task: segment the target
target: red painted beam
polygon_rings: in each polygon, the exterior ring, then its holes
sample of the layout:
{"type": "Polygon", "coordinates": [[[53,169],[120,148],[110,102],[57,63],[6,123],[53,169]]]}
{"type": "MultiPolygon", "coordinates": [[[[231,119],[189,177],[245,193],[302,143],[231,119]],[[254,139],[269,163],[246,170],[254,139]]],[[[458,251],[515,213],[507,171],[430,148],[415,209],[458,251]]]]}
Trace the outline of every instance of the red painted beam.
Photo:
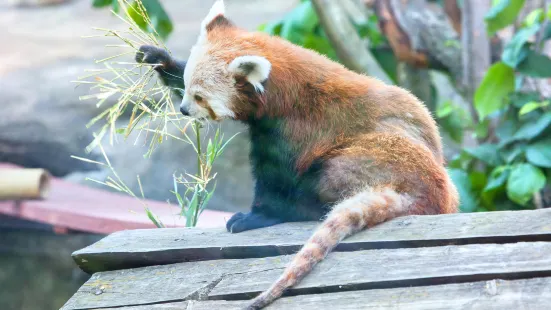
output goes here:
{"type": "MultiPolygon", "coordinates": [[[[0,201],[0,213],[25,219],[50,224],[54,226],[60,231],[67,229],[106,234],[121,230],[130,229],[155,228],[154,224],[147,218],[142,201],[123,194],[119,194],[75,184],[56,178],[51,179],[49,195],[43,200],[5,201],[0,201]]],[[[185,227],[185,218],[180,216],[178,206],[151,200],[144,200],[148,207],[167,227],[185,227]]],[[[218,211],[206,210],[201,214],[197,227],[223,227],[232,213],[218,211]]],[[[0,164],[0,174],[3,169],[16,169],[20,167],[9,164],[0,164]]]]}

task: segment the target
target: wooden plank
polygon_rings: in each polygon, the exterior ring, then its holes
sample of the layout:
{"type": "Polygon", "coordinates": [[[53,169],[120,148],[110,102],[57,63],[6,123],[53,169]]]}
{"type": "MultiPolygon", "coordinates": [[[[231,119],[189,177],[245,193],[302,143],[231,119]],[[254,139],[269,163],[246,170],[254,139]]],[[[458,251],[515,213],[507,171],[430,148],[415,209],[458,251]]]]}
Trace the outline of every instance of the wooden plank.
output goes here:
{"type": "MultiPolygon", "coordinates": [[[[551,242],[524,242],[522,243],[448,246],[423,248],[390,249],[332,253],[323,261],[300,283],[289,291],[290,295],[323,293],[383,288],[390,288],[466,282],[496,279],[512,279],[551,276],[551,242]]],[[[197,299],[226,300],[249,299],[270,286],[280,274],[292,255],[274,257],[246,259],[190,262],[95,273],[67,303],[63,309],[88,309],[98,307],[109,307],[146,304],[197,299]]]]}
{"type": "MultiPolygon", "coordinates": [[[[525,309],[548,309],[551,298],[551,278],[536,278],[510,281],[502,280],[496,280],[429,286],[388,289],[380,289],[335,293],[305,295],[281,298],[265,309],[268,310],[284,310],[293,309],[310,310],[329,309],[355,310],[366,309],[397,309],[420,310],[433,310],[478,309],[482,310],[525,309]]],[[[241,310],[247,305],[248,301],[190,301],[187,310],[211,310],[215,309],[232,310],[241,310]]],[[[174,309],[187,309],[178,303],[181,308],[171,307],[172,303],[134,307],[115,308],[121,310],[174,309]]]]}
{"type": "MultiPolygon", "coordinates": [[[[115,233],[88,247],[73,253],[73,257],[80,268],[89,273],[111,270],[188,261],[265,257],[295,253],[309,237],[318,223],[288,223],[262,229],[253,230],[237,234],[231,234],[222,229],[190,229],[182,228],[122,231],[115,233]]],[[[337,247],[336,251],[345,251],[369,249],[415,247],[475,243],[499,243],[525,241],[551,241],[551,208],[541,210],[495,212],[429,216],[412,216],[399,218],[362,232],[347,239],[337,247]]]]}
{"type": "MultiPolygon", "coordinates": [[[[189,301],[184,301],[186,302],[163,303],[159,304],[153,304],[137,306],[133,306],[118,308],[99,308],[96,310],[103,309],[112,309],[135,310],[187,310],[189,306],[189,301]]],[[[218,309],[222,309],[215,305],[215,308],[211,308],[208,310],[218,309]]],[[[203,307],[207,306],[208,305],[204,304],[203,307]]],[[[222,307],[224,307],[223,304],[222,307]]]]}

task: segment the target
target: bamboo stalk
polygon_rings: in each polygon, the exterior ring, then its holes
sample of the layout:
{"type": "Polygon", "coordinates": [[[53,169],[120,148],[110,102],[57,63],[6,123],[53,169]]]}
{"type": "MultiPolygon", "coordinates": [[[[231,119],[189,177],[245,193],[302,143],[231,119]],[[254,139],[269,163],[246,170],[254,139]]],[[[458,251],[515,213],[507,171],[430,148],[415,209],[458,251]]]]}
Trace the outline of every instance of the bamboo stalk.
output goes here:
{"type": "Polygon", "coordinates": [[[0,200],[40,199],[44,199],[48,194],[50,182],[50,175],[45,169],[15,169],[10,168],[8,169],[0,169],[0,200]]]}

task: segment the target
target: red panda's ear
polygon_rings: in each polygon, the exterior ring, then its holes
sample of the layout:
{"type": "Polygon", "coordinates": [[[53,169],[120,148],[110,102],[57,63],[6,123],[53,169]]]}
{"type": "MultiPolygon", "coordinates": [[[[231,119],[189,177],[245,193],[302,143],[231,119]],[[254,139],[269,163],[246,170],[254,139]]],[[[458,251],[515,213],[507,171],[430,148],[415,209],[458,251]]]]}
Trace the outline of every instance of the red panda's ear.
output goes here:
{"type": "Polygon", "coordinates": [[[222,26],[232,26],[232,23],[224,16],[225,12],[225,6],[223,0],[219,0],[214,3],[209,12],[202,22],[201,25],[201,30],[199,38],[199,41],[206,39],[206,34],[211,30],[217,27],[222,26]]]}
{"type": "Polygon", "coordinates": [[[245,77],[248,82],[259,92],[263,92],[264,88],[262,83],[268,79],[271,69],[271,64],[266,58],[259,56],[238,56],[229,64],[228,69],[229,72],[237,76],[245,77]]]}

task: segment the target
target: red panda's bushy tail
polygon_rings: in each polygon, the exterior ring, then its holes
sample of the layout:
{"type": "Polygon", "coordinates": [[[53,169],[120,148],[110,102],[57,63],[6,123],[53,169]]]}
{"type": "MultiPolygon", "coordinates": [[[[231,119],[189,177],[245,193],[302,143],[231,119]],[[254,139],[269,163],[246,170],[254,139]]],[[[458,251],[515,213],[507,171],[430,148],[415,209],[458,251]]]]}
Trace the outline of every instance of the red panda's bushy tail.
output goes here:
{"type": "Polygon", "coordinates": [[[280,278],[268,289],[255,298],[246,310],[261,309],[281,296],[285,290],[299,282],[320,261],[345,238],[363,229],[407,213],[411,201],[407,195],[399,194],[387,187],[379,191],[365,190],[337,204],[322,223],[289,264],[280,278]]]}

